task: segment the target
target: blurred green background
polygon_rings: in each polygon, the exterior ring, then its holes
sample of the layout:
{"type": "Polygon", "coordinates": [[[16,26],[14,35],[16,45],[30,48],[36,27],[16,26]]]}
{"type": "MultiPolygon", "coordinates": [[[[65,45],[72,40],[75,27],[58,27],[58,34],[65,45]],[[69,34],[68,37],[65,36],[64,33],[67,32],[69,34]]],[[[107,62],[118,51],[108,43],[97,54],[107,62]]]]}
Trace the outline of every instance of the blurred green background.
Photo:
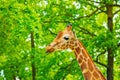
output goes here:
{"type": "Polygon", "coordinates": [[[0,0],[0,80],[84,80],[82,73],[76,60],[74,53],[66,50],[62,51],[57,51],[50,54],[46,54],[45,47],[54,39],[58,32],[64,29],[68,23],[72,23],[73,27],[79,40],[83,43],[87,50],[97,66],[106,78],[108,76],[109,80],[120,80],[120,0],[88,0],[90,1],[84,0],[0,0]],[[114,76],[112,77],[109,76],[114,76]]]}

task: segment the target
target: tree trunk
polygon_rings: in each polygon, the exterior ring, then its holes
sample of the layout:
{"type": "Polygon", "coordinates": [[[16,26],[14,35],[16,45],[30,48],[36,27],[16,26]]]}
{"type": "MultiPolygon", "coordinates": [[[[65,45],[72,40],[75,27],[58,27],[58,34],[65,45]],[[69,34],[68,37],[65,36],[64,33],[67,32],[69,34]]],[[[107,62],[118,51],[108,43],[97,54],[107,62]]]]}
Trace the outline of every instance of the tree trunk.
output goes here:
{"type": "Polygon", "coordinates": [[[16,80],[16,76],[14,74],[13,76],[13,80],[16,80]]]}
{"type": "Polygon", "coordinates": [[[31,46],[32,54],[31,52],[32,64],[31,62],[32,70],[32,80],[35,80],[36,75],[36,71],[34,59],[34,52],[35,54],[34,49],[35,48],[34,41],[34,36],[32,31],[31,34],[31,46]]]}
{"type": "MultiPolygon", "coordinates": [[[[108,57],[107,70],[107,80],[113,80],[113,69],[114,65],[113,67],[114,61],[114,57],[112,47],[108,47],[107,49],[108,53],[108,57]]],[[[108,18],[107,17],[108,23],[107,23],[109,31],[112,33],[113,31],[113,11],[112,13],[113,9],[112,11],[113,7],[108,5],[106,6],[107,10],[107,14],[108,18]]]]}

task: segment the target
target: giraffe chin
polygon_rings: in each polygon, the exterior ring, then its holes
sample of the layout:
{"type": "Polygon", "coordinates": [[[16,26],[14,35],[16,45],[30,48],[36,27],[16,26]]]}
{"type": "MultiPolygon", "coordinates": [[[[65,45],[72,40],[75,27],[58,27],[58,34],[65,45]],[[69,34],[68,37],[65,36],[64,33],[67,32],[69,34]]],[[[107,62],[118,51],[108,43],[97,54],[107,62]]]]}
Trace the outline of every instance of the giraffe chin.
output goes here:
{"type": "Polygon", "coordinates": [[[54,49],[52,48],[48,49],[46,49],[46,53],[50,53],[54,52],[54,49]]]}

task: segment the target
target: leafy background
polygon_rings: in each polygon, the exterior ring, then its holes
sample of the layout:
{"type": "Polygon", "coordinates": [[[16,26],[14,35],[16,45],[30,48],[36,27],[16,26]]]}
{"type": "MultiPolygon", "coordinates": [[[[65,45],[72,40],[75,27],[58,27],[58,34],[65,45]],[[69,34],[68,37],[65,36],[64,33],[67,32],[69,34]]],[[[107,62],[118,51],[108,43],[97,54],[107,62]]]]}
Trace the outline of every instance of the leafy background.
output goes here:
{"type": "Polygon", "coordinates": [[[119,80],[120,78],[120,1],[118,0],[92,0],[88,1],[84,0],[0,0],[0,80],[84,80],[83,77],[82,73],[80,69],[73,53],[68,51],[69,50],[59,51],[49,54],[46,53],[45,47],[54,39],[58,32],[64,29],[68,23],[72,23],[73,27],[73,30],[75,30],[79,40],[82,42],[93,59],[95,63],[100,70],[107,78],[107,76],[111,76],[115,77],[107,80],[119,80]],[[108,26],[109,22],[107,17],[111,17],[109,14],[108,10],[111,5],[112,7],[112,13],[113,18],[112,16],[113,27],[112,25],[108,26]],[[113,68],[113,74],[109,75],[108,73],[107,75],[107,67],[112,68],[108,63],[113,63],[114,67],[113,68]],[[111,50],[112,54],[111,56],[114,58],[113,62],[109,60],[108,59],[109,50],[111,50]],[[110,30],[110,26],[112,26],[112,30],[110,30]]]}

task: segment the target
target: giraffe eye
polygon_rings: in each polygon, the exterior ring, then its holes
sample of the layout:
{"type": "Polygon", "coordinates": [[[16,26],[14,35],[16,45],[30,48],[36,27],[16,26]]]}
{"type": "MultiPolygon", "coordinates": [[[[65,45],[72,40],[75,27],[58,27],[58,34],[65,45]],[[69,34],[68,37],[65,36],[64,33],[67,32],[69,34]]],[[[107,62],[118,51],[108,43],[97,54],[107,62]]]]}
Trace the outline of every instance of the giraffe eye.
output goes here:
{"type": "Polygon", "coordinates": [[[70,38],[67,36],[65,36],[64,39],[67,40],[70,38]]]}

